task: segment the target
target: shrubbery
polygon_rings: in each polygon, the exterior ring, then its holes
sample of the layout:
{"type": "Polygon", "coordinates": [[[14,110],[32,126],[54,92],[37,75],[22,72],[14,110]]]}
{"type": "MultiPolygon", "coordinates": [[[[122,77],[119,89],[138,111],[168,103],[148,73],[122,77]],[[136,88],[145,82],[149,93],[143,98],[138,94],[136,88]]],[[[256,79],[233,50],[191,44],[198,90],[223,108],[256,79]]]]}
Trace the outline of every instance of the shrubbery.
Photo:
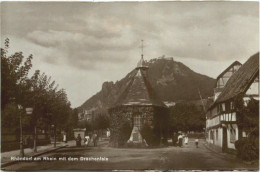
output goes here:
{"type": "Polygon", "coordinates": [[[154,136],[155,137],[153,132],[150,126],[146,125],[145,124],[141,130],[141,134],[143,138],[143,140],[144,138],[149,146],[153,144],[154,140],[154,136]]]}
{"type": "Polygon", "coordinates": [[[149,125],[145,124],[141,130],[141,134],[143,138],[144,139],[145,139],[148,145],[151,146],[158,146],[160,144],[160,140],[159,137],[160,139],[159,133],[154,131],[154,129],[152,129],[149,125]]]}
{"type": "Polygon", "coordinates": [[[131,134],[132,128],[130,124],[131,123],[125,122],[121,125],[121,127],[118,140],[118,146],[120,147],[125,145],[125,144],[128,140],[131,134]]]}
{"type": "Polygon", "coordinates": [[[235,147],[237,150],[237,156],[243,160],[247,161],[251,161],[256,160],[259,158],[259,146],[258,148],[259,142],[259,137],[254,137],[252,138],[248,137],[250,138],[245,138],[239,139],[239,140],[235,142],[235,147]]]}
{"type": "Polygon", "coordinates": [[[243,99],[243,95],[241,95],[236,98],[234,103],[237,111],[237,122],[239,129],[248,133],[248,137],[246,138],[242,138],[235,142],[235,146],[237,150],[237,156],[242,159],[246,161],[251,161],[259,159],[259,101],[252,98],[248,101],[246,105],[243,99]]]}

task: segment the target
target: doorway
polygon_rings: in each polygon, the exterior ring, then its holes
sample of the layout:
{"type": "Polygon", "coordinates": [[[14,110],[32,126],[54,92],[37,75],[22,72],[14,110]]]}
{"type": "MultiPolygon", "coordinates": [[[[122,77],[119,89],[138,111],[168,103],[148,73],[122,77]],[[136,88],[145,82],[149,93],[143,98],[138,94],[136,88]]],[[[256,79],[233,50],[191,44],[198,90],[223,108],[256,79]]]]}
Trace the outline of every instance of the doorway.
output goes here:
{"type": "Polygon", "coordinates": [[[222,148],[222,152],[226,152],[227,148],[227,128],[225,127],[223,127],[223,137],[222,148]]]}

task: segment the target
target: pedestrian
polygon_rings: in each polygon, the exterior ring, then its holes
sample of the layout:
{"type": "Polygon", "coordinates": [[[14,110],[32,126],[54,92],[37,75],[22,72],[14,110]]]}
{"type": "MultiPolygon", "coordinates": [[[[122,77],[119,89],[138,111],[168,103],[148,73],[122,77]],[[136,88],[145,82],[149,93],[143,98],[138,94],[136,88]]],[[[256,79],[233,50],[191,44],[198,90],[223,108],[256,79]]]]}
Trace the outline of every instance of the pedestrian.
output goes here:
{"type": "Polygon", "coordinates": [[[86,147],[87,147],[89,143],[90,138],[87,134],[87,136],[85,136],[84,141],[86,147]]]}
{"type": "Polygon", "coordinates": [[[81,141],[82,139],[79,133],[78,136],[76,139],[76,143],[77,147],[80,147],[81,145],[81,141]]]}
{"type": "Polygon", "coordinates": [[[109,128],[106,133],[106,136],[109,137],[110,137],[110,133],[109,128]]]}
{"type": "Polygon", "coordinates": [[[186,135],[184,139],[185,146],[186,145],[188,145],[188,136],[186,135]]]}
{"type": "Polygon", "coordinates": [[[182,147],[183,137],[183,135],[181,133],[178,137],[178,143],[179,147],[182,147]]]}
{"type": "Polygon", "coordinates": [[[197,137],[195,140],[196,148],[198,148],[199,140],[197,137]]]}
{"type": "Polygon", "coordinates": [[[64,133],[63,138],[63,142],[67,143],[66,134],[67,133],[64,133]]]}
{"type": "Polygon", "coordinates": [[[93,135],[93,139],[94,147],[98,146],[97,145],[97,134],[95,132],[93,135]]]}

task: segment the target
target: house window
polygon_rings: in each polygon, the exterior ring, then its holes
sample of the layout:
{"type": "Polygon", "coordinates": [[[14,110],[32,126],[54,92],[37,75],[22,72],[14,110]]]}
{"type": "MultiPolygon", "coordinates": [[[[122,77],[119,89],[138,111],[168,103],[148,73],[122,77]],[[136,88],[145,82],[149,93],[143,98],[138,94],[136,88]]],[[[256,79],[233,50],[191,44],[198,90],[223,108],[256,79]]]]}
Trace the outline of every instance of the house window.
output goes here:
{"type": "Polygon", "coordinates": [[[137,127],[140,131],[141,127],[141,116],[140,115],[136,115],[134,118],[134,127],[137,127]]]}
{"type": "Polygon", "coordinates": [[[225,103],[222,103],[222,107],[221,105],[222,109],[221,111],[223,111],[221,112],[225,111],[225,103]]]}
{"type": "Polygon", "coordinates": [[[247,137],[247,135],[245,131],[242,132],[242,137],[247,137]]]}
{"type": "Polygon", "coordinates": [[[230,107],[231,105],[231,110],[234,110],[234,103],[232,101],[231,103],[230,107]]]}
{"type": "Polygon", "coordinates": [[[227,112],[230,112],[230,108],[231,110],[230,106],[230,102],[227,102],[226,101],[225,106],[227,112]]]}
{"type": "Polygon", "coordinates": [[[234,129],[230,129],[230,143],[234,143],[236,140],[236,130],[234,129]]]}
{"type": "Polygon", "coordinates": [[[218,129],[216,129],[216,140],[218,140],[218,129]]]}

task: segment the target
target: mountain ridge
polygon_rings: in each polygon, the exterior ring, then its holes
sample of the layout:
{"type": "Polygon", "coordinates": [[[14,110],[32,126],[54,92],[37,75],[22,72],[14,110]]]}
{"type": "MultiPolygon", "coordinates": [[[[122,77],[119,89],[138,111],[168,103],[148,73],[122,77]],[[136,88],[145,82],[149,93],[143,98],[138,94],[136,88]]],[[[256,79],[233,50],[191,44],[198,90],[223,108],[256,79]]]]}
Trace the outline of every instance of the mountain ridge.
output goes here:
{"type": "MultiPolygon", "coordinates": [[[[148,71],[148,75],[149,81],[161,100],[164,101],[171,101],[175,102],[180,100],[187,101],[199,99],[198,89],[200,92],[202,97],[205,98],[213,95],[213,88],[216,80],[205,75],[197,73],[182,63],[177,61],[173,60],[173,58],[155,58],[145,62],[149,68],[148,71]]],[[[115,82],[111,81],[107,81],[102,84],[102,89],[83,103],[78,109],[91,110],[99,110],[104,111],[113,105],[122,91],[129,81],[133,72],[135,68],[124,77],[120,80],[115,82]]]]}

